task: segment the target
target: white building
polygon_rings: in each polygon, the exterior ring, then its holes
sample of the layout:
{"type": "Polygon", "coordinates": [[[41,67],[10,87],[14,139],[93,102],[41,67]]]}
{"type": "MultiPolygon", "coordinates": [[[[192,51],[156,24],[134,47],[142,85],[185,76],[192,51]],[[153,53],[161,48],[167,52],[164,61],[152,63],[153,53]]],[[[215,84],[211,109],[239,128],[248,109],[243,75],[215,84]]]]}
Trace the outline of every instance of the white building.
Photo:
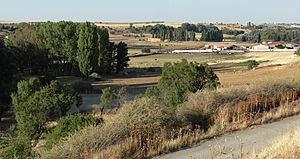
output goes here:
{"type": "Polygon", "coordinates": [[[268,45],[264,45],[260,44],[259,45],[253,46],[251,50],[250,48],[250,51],[270,51],[270,47],[268,45]]]}

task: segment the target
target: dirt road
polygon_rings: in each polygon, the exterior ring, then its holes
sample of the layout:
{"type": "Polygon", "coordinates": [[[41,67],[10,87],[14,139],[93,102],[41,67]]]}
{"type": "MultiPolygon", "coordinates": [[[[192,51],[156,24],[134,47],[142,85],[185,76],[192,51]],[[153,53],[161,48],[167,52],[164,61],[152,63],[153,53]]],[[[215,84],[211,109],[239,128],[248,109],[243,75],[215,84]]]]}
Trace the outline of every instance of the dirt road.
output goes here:
{"type": "Polygon", "coordinates": [[[162,156],[161,156],[156,159],[195,159],[218,158],[216,159],[224,158],[228,158],[234,156],[234,158],[240,158],[240,154],[252,153],[253,151],[258,152],[263,148],[269,144],[270,144],[277,138],[300,127],[300,115],[287,118],[280,121],[269,124],[257,126],[251,129],[248,129],[243,131],[239,131],[229,135],[225,135],[199,144],[199,146],[192,148],[172,153],[162,156]]]}

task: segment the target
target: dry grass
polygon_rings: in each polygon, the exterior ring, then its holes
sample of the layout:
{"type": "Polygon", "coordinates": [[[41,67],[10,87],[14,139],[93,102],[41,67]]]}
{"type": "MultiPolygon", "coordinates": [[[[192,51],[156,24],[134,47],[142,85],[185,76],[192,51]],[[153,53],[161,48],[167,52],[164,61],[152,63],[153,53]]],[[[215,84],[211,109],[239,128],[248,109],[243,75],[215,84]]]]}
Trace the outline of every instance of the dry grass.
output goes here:
{"type": "Polygon", "coordinates": [[[173,122],[172,115],[168,112],[167,108],[163,107],[158,104],[154,100],[147,98],[142,98],[140,99],[126,104],[121,108],[117,114],[100,126],[94,127],[90,127],[82,130],[67,138],[49,151],[42,153],[42,158],[83,158],[95,152],[101,151],[110,146],[119,143],[123,141],[128,137],[131,132],[138,130],[150,129],[157,132],[160,128],[172,123],[173,122]]]}
{"type": "Polygon", "coordinates": [[[154,100],[147,98],[142,98],[131,103],[126,104],[117,114],[106,121],[102,126],[96,127],[91,127],[83,130],[68,138],[56,146],[50,151],[42,153],[42,158],[115,158],[119,159],[132,158],[148,158],[183,148],[224,133],[246,128],[253,125],[264,123],[284,117],[299,113],[300,109],[300,105],[298,99],[298,88],[291,84],[282,84],[274,83],[272,84],[264,84],[239,88],[232,88],[222,89],[216,92],[199,92],[195,94],[191,94],[187,102],[182,105],[176,112],[177,116],[171,111],[154,100]],[[203,121],[208,125],[201,125],[203,121]]]}
{"type": "Polygon", "coordinates": [[[262,159],[299,159],[300,157],[300,148],[299,150],[300,144],[300,130],[298,129],[293,132],[288,133],[277,139],[271,144],[261,151],[261,153],[248,155],[246,158],[253,159],[251,158],[262,159]]]}
{"type": "Polygon", "coordinates": [[[167,62],[177,62],[182,60],[183,59],[187,59],[188,61],[202,63],[207,63],[218,64],[222,63],[219,61],[225,61],[229,60],[232,61],[240,59],[248,59],[241,55],[228,55],[210,54],[212,53],[206,54],[195,54],[181,53],[179,54],[163,54],[147,56],[139,57],[135,57],[131,58],[129,62],[129,66],[134,68],[157,67],[161,67],[167,62]]]}

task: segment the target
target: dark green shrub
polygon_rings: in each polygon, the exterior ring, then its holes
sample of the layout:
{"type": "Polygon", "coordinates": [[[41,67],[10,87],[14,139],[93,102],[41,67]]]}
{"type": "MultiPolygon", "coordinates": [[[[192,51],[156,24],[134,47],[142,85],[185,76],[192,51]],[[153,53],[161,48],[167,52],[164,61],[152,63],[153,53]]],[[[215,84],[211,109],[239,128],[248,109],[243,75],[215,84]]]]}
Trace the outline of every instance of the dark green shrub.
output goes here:
{"type": "Polygon", "coordinates": [[[63,138],[68,136],[81,129],[91,125],[98,125],[100,124],[102,120],[98,118],[93,117],[92,115],[78,114],[76,115],[72,115],[64,117],[58,120],[58,125],[53,128],[45,135],[46,141],[46,148],[50,148],[55,144],[56,144],[63,139],[63,138]]]}
{"type": "Polygon", "coordinates": [[[208,65],[194,63],[190,63],[186,60],[182,60],[182,62],[172,64],[170,63],[166,63],[163,68],[161,78],[156,88],[152,88],[146,91],[146,95],[153,94],[158,94],[158,98],[160,98],[163,103],[168,106],[176,106],[181,103],[185,101],[188,92],[195,92],[204,88],[209,89],[216,89],[219,82],[218,78],[211,68],[208,67],[208,65]]]}
{"type": "Polygon", "coordinates": [[[34,78],[27,81],[22,81],[18,83],[18,89],[17,93],[12,94],[12,99],[13,109],[15,113],[17,123],[17,127],[20,134],[27,137],[31,139],[37,138],[43,132],[45,123],[54,117],[62,116],[66,115],[66,112],[70,109],[71,105],[79,102],[75,102],[80,98],[77,94],[71,91],[60,85],[57,81],[53,81],[49,84],[42,87],[39,79],[34,78]]]}
{"type": "Polygon", "coordinates": [[[149,48],[145,48],[147,47],[141,49],[142,54],[143,53],[150,53],[151,51],[151,49],[149,48]]]}
{"type": "Polygon", "coordinates": [[[70,83],[69,85],[75,92],[80,93],[88,93],[94,90],[93,89],[93,88],[90,82],[82,80],[76,80],[71,82],[70,83]]]}
{"type": "Polygon", "coordinates": [[[247,66],[248,69],[252,69],[258,67],[259,65],[260,64],[256,61],[254,60],[250,60],[246,62],[247,66]]]}
{"type": "Polygon", "coordinates": [[[29,139],[24,137],[16,137],[18,138],[11,139],[8,144],[8,146],[0,150],[0,158],[6,159],[21,158],[28,158],[32,155],[31,148],[31,143],[29,139]]]}

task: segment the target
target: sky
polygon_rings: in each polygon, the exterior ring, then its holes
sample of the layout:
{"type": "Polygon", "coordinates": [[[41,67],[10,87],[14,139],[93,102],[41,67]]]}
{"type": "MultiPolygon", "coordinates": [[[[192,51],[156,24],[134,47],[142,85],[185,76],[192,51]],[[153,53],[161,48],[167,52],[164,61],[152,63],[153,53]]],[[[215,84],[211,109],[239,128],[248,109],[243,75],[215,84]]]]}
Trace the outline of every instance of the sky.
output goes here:
{"type": "Polygon", "coordinates": [[[62,20],[75,21],[120,22],[136,22],[155,21],[178,22],[193,22],[191,23],[204,22],[243,23],[252,22],[257,24],[266,23],[300,23],[300,0],[0,0],[0,20],[29,21],[58,21],[62,20]]]}

